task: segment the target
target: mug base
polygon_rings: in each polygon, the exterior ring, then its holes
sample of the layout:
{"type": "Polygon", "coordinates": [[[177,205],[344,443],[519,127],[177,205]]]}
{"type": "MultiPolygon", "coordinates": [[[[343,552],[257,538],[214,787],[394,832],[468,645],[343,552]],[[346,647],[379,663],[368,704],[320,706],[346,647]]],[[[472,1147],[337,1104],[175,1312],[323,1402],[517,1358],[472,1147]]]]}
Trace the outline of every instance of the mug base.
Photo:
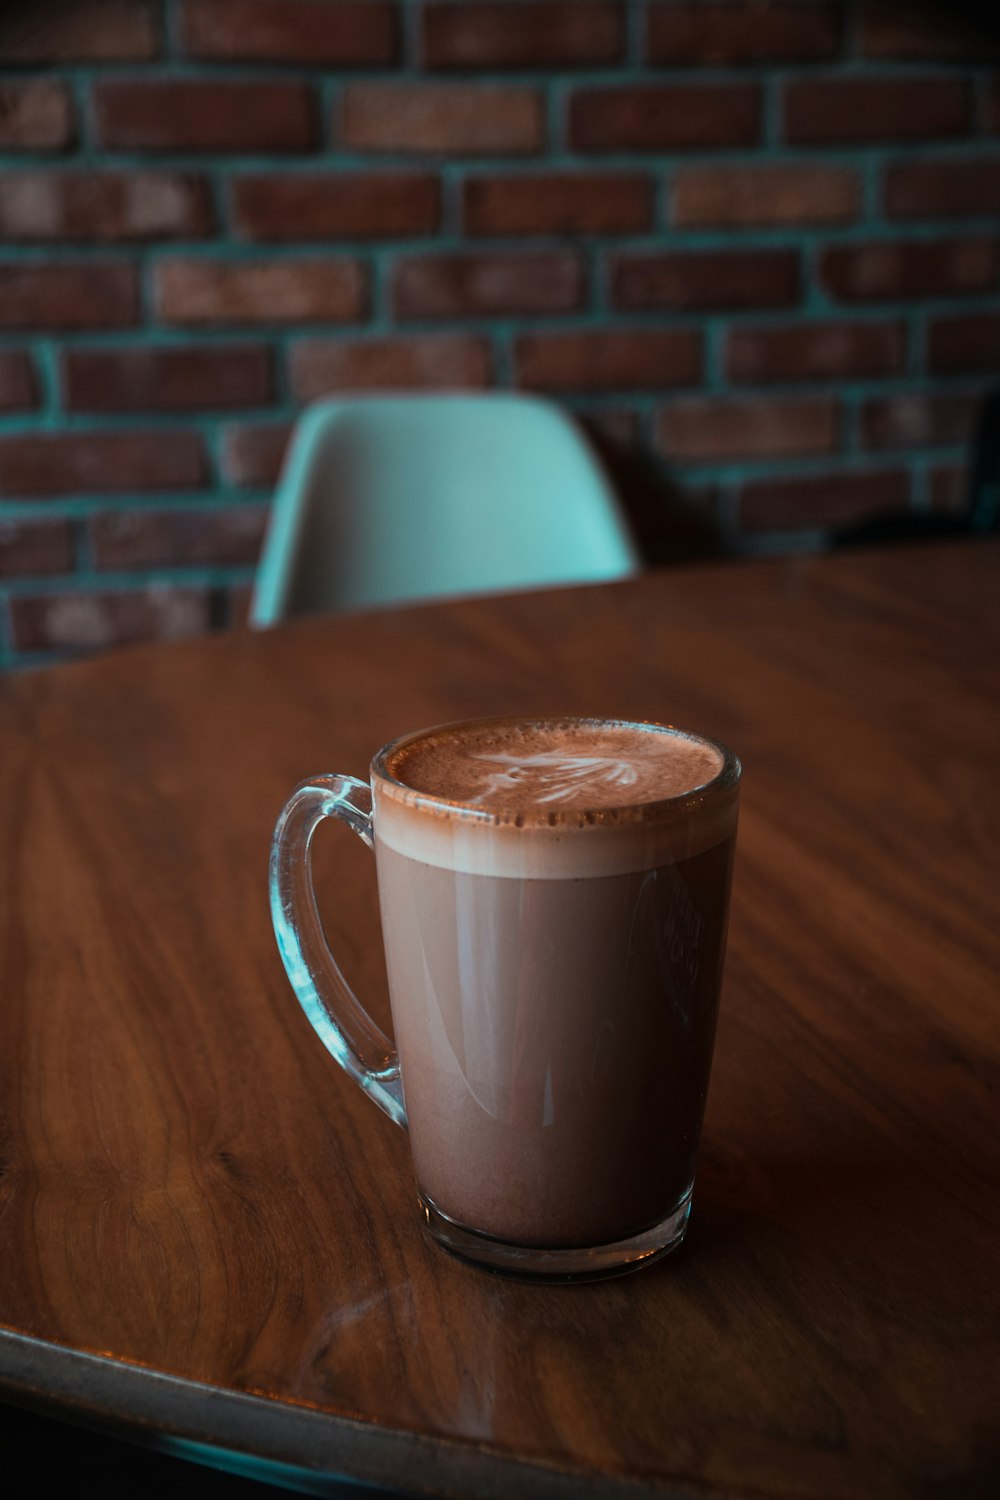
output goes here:
{"type": "Polygon", "coordinates": [[[574,1282],[597,1280],[624,1274],[651,1263],[678,1248],[684,1238],[691,1209],[691,1192],[690,1188],[677,1207],[654,1225],[633,1236],[615,1242],[586,1247],[535,1247],[507,1243],[464,1226],[447,1216],[422,1194],[418,1194],[422,1216],[432,1239],[456,1256],[497,1274],[528,1280],[574,1282]]]}

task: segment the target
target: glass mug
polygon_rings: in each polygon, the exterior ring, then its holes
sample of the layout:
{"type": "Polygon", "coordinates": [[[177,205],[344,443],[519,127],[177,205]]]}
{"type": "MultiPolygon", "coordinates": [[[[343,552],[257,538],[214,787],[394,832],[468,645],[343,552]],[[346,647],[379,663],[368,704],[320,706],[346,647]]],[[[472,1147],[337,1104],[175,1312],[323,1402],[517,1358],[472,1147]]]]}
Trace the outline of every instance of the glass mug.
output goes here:
{"type": "Polygon", "coordinates": [[[370,785],[344,775],[317,775],[294,790],[276,825],[270,864],[270,900],[278,946],[292,987],[312,1025],[336,1061],[409,1136],[421,1211],[432,1236],[448,1249],[492,1269],[535,1276],[592,1277],[629,1269],[676,1248],[685,1234],[712,1054],[724,952],[741,767],[733,753],[715,741],[665,726],[607,720],[472,720],[401,736],[373,756],[370,785]],[[312,887],[309,850],[312,834],[325,816],[344,820],[375,853],[395,1048],[352,992],[326,945],[312,887]],[[695,784],[671,795],[628,801],[629,754],[637,765],[647,757],[696,759],[695,784]],[[567,754],[595,737],[635,748],[620,756],[567,754]],[[411,769],[427,757],[439,759],[434,790],[421,790],[411,769]],[[491,796],[462,792],[472,759],[491,796]]]}

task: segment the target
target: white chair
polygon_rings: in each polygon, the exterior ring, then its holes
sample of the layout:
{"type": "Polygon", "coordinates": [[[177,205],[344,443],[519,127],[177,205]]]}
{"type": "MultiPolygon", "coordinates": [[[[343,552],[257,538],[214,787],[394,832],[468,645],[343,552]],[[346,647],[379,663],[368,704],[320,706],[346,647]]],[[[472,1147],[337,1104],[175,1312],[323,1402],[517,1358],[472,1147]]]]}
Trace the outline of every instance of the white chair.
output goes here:
{"type": "Polygon", "coordinates": [[[505,394],[366,397],[322,402],[305,411],[296,429],[274,502],[251,602],[250,623],[263,628],[289,616],[331,609],[357,609],[420,599],[618,578],[638,571],[640,561],[614,492],[579,430],[557,405],[534,398],[505,394]]]}

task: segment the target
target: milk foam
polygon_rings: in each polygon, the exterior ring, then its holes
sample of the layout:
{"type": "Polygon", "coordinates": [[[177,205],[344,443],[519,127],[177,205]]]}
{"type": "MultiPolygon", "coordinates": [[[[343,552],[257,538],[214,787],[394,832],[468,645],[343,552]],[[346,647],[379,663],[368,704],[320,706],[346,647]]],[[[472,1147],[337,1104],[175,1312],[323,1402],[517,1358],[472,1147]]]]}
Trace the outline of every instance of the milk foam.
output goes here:
{"type": "Polygon", "coordinates": [[[489,775],[481,791],[469,799],[473,806],[491,806],[500,804],[507,792],[515,793],[519,802],[527,796],[534,805],[543,806],[552,803],[590,806],[611,788],[621,792],[635,785],[639,779],[638,769],[631,761],[604,755],[570,755],[560,750],[522,756],[499,752],[474,754],[472,758],[495,768],[489,775]]]}
{"type": "Polygon", "coordinates": [[[586,878],[652,868],[699,854],[731,837],[736,825],[738,762],[711,741],[662,726],[594,720],[533,721],[502,719],[462,723],[405,737],[380,754],[373,767],[376,838],[406,856],[445,869],[516,878],[586,878]]]}

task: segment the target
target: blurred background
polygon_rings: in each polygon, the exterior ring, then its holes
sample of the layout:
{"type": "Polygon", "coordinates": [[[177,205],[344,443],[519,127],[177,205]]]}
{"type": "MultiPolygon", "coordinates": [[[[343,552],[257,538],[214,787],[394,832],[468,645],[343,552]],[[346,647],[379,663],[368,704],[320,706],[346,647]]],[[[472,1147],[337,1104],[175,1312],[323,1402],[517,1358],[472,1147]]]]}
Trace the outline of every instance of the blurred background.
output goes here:
{"type": "Polygon", "coordinates": [[[565,402],[599,444],[650,562],[814,548],[874,519],[913,526],[963,517],[970,503],[976,424],[992,443],[982,405],[1000,370],[1000,42],[994,16],[951,0],[233,0],[15,0],[0,9],[0,666],[29,666],[134,640],[178,637],[242,625],[270,499],[291,425],[303,404],[325,395],[392,390],[526,388],[565,402]]]}

